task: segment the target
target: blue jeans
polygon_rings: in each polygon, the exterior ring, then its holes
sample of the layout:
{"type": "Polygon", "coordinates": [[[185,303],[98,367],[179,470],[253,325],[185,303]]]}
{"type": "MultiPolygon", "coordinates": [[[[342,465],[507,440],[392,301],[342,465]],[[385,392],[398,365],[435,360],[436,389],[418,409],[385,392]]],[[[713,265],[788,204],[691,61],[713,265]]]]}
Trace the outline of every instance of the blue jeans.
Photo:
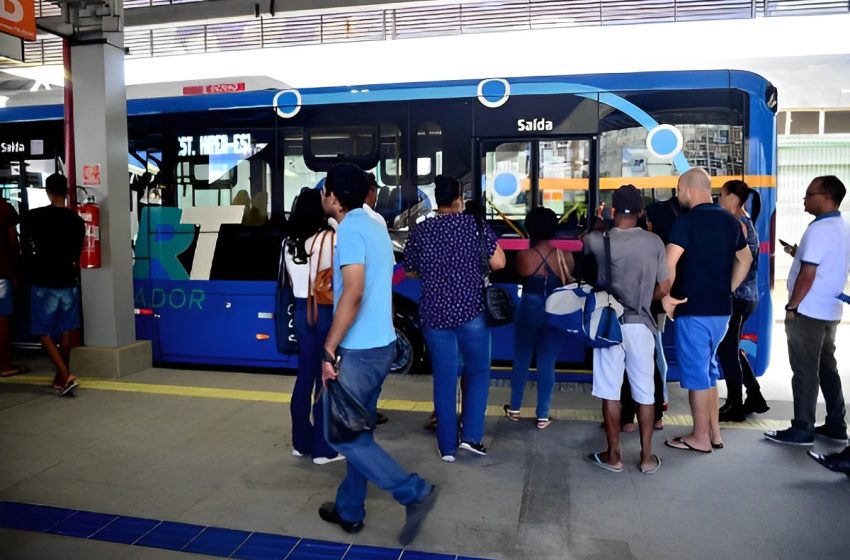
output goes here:
{"type": "Polygon", "coordinates": [[[437,423],[437,439],[441,455],[455,455],[458,445],[457,397],[456,397],[459,360],[457,349],[459,347],[463,362],[462,374],[466,382],[462,399],[462,441],[479,443],[483,440],[484,423],[489,391],[490,357],[490,332],[483,314],[455,328],[442,329],[422,328],[423,334],[432,363],[434,400],[437,423]]]}
{"type": "Polygon", "coordinates": [[[536,418],[541,419],[548,419],[550,406],[555,379],[555,363],[567,335],[566,331],[550,328],[545,323],[545,300],[542,295],[532,294],[524,294],[520,303],[514,326],[514,339],[515,343],[511,382],[511,398],[510,409],[515,411],[521,408],[526,381],[533,356],[537,352],[537,399],[536,418]]]}
{"type": "MultiPolygon", "coordinates": [[[[404,505],[420,500],[430,493],[432,486],[417,474],[404,471],[392,457],[374,441],[373,431],[363,431],[355,440],[344,443],[331,443],[332,447],[347,458],[347,474],[338,489],[335,502],[337,511],[342,519],[349,522],[358,522],[364,519],[367,482],[371,482],[380,488],[392,493],[395,500],[404,505]]],[[[388,373],[395,351],[395,342],[383,347],[359,350],[339,348],[340,360],[339,380],[366,409],[374,419],[382,384],[388,373]]],[[[325,432],[327,437],[328,407],[325,406],[325,432]]]]}
{"type": "Polygon", "coordinates": [[[331,325],[333,314],[333,307],[329,305],[319,305],[317,321],[313,327],[307,324],[307,300],[303,298],[295,298],[295,326],[298,343],[298,370],[290,405],[292,424],[292,438],[293,446],[298,452],[315,457],[334,457],[338,453],[327,443],[324,434],[323,400],[313,396],[318,395],[321,385],[322,354],[324,342],[331,325]]]}

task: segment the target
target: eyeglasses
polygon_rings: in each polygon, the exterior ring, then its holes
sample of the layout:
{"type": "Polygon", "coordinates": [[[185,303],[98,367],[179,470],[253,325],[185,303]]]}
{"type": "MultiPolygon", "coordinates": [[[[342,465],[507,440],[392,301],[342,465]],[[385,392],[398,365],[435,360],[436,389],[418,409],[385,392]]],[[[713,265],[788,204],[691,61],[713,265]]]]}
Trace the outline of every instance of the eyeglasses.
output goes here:
{"type": "Polygon", "coordinates": [[[809,198],[813,196],[820,195],[829,194],[825,191],[819,191],[817,192],[806,192],[804,196],[804,200],[809,198]]]}

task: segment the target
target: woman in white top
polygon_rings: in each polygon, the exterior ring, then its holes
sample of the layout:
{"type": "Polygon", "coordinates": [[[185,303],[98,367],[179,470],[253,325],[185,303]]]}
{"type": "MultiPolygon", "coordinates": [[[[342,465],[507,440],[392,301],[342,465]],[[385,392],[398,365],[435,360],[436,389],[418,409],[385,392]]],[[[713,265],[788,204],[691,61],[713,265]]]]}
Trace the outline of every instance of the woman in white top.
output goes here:
{"type": "Polygon", "coordinates": [[[290,406],[292,426],[293,456],[312,456],[314,464],[323,464],[343,458],[326,441],[324,435],[322,399],[315,398],[321,387],[321,361],[323,345],[331,325],[333,313],[333,303],[322,303],[321,283],[328,269],[332,269],[332,255],[335,242],[335,233],[328,223],[322,207],[320,190],[304,188],[296,200],[288,222],[289,235],[286,241],[285,262],[295,298],[295,327],[298,344],[298,370],[290,406]]]}

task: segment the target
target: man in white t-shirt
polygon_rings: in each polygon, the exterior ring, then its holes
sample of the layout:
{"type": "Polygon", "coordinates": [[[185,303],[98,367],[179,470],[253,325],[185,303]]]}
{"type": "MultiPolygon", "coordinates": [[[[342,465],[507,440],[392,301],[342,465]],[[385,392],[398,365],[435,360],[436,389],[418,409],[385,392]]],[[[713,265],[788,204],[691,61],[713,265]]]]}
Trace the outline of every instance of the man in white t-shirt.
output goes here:
{"type": "Polygon", "coordinates": [[[374,210],[377,202],[377,197],[378,185],[375,176],[371,173],[367,173],[368,192],[365,201],[363,205],[363,209],[369,217],[375,220],[386,228],[387,228],[387,224],[384,218],[379,213],[374,210]]]}
{"type": "Polygon", "coordinates": [[[823,176],[814,178],[807,189],[804,199],[804,209],[816,218],[807,228],[798,247],[793,247],[788,251],[795,257],[787,283],[789,295],[785,323],[790,363],[793,372],[792,387],[794,406],[794,416],[790,429],[766,432],[765,436],[768,440],[788,445],[813,446],[815,434],[843,443],[848,439],[841,382],[835,357],[835,334],[842,315],[843,303],[839,298],[847,281],[850,264],[850,229],[841,217],[839,207],[846,193],[845,187],[836,176],[823,176]],[[819,385],[823,393],[827,411],[825,425],[814,426],[819,385]]]}

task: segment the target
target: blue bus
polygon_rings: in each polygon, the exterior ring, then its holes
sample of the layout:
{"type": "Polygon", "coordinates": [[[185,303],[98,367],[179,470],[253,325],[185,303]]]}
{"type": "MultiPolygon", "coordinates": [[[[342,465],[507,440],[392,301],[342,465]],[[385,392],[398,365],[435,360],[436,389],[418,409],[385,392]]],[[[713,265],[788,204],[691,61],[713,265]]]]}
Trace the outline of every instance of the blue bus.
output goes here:
{"type": "MultiPolygon", "coordinates": [[[[731,178],[743,179],[756,190],[754,217],[761,244],[759,259],[759,305],[745,326],[742,343],[759,375],[768,365],[772,321],[770,298],[776,198],[775,88],[760,76],[745,71],[719,70],[509,78],[308,89],[266,90],[128,101],[129,193],[134,239],[134,284],[137,338],[152,340],[155,363],[193,366],[282,369],[295,367],[295,357],[276,352],[274,302],[281,242],[286,233],[285,216],[299,190],[320,185],[329,167],[347,161],[374,173],[379,183],[377,210],[386,220],[399,255],[410,231],[432,208],[433,178],[440,173],[460,177],[467,198],[483,212],[499,235],[510,264],[493,278],[518,296],[518,278],[511,264],[511,255],[528,244],[521,234],[524,215],[536,205],[551,208],[562,218],[558,244],[580,253],[589,215],[620,185],[629,182],[642,190],[647,203],[674,195],[677,176],[693,165],[707,169],[716,188],[731,178]]],[[[5,196],[25,208],[38,184],[31,175],[54,171],[63,152],[62,106],[0,108],[0,141],[24,147],[19,153],[0,153],[0,170],[5,196]]],[[[399,338],[396,369],[401,372],[430,370],[418,322],[418,284],[398,271],[395,284],[395,319],[399,338]]],[[[581,344],[566,343],[559,359],[559,381],[589,379],[590,355],[581,344]]],[[[513,352],[513,326],[493,329],[493,376],[507,376],[513,352]]],[[[670,328],[665,333],[671,380],[679,379],[670,328]]]]}

